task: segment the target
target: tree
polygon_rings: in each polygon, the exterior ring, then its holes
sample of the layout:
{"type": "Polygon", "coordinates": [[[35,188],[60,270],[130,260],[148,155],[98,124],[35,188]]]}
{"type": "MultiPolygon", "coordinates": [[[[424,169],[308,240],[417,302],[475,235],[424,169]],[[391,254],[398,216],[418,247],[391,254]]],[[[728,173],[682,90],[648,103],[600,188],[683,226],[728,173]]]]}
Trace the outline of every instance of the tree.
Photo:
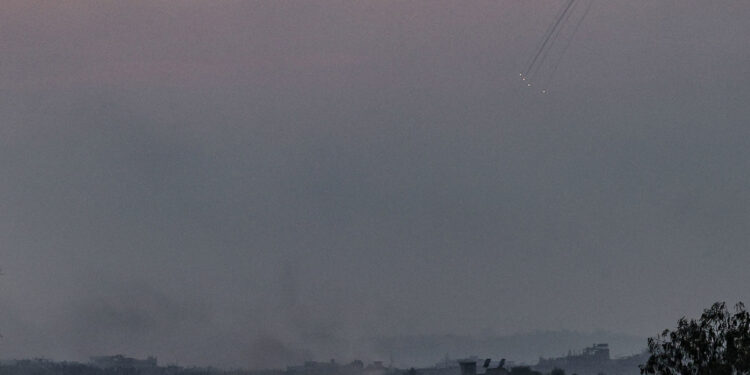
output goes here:
{"type": "Polygon", "coordinates": [[[554,368],[550,373],[550,375],[565,375],[565,371],[562,369],[558,368],[554,368]]]}
{"type": "Polygon", "coordinates": [[[659,336],[647,339],[650,356],[646,364],[640,366],[641,374],[676,375],[729,375],[750,374],[750,315],[741,302],[736,305],[734,313],[730,312],[724,303],[717,302],[703,312],[699,320],[681,318],[678,322],[677,327],[674,331],[664,330],[659,336]]]}

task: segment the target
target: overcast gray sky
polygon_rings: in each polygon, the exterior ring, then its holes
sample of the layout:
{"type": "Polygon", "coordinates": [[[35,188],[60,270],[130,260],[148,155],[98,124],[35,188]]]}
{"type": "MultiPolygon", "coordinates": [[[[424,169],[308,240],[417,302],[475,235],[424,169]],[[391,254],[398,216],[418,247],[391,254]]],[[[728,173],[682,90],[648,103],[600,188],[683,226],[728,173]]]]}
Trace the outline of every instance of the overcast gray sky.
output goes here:
{"type": "MultiPolygon", "coordinates": [[[[330,358],[336,342],[371,336],[487,332],[510,334],[538,330],[605,330],[643,336],[654,334],[718,300],[748,302],[750,224],[750,3],[734,0],[597,0],[569,49],[546,96],[524,90],[517,77],[561,3],[552,0],[440,1],[53,1],[5,0],[0,9],[0,261],[5,275],[0,280],[0,351],[3,357],[40,356],[81,360],[92,354],[154,354],[179,363],[263,366],[266,359],[330,358]]],[[[343,357],[367,356],[368,348],[354,346],[343,357]]]]}

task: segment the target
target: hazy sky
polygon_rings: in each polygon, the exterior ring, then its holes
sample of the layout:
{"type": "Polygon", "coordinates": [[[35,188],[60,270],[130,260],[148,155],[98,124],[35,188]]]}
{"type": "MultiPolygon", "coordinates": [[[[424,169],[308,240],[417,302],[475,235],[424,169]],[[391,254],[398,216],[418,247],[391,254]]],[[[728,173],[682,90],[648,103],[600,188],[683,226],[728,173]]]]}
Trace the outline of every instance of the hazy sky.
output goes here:
{"type": "MultiPolygon", "coordinates": [[[[538,95],[523,88],[517,77],[561,3],[550,0],[438,1],[52,1],[4,0],[0,6],[0,261],[4,274],[0,281],[0,355],[83,359],[92,354],[155,354],[167,362],[253,366],[310,357],[324,360],[334,355],[322,344],[373,336],[490,332],[506,334],[548,329],[602,330],[650,336],[718,300],[749,302],[750,222],[750,3],[734,0],[597,0],[557,72],[549,96],[538,95]]],[[[369,349],[354,347],[342,357],[366,356],[369,349]]]]}

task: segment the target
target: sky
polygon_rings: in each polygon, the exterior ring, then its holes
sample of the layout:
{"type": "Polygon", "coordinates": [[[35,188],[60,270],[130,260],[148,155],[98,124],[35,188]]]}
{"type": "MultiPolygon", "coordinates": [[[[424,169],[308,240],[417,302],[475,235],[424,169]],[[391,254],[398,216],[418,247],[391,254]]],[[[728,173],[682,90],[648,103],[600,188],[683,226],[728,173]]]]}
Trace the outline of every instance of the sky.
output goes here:
{"type": "Polygon", "coordinates": [[[460,334],[512,335],[542,330],[603,331],[648,337],[676,324],[678,317],[695,315],[715,301],[749,302],[750,185],[750,3],[733,0],[596,1],[567,51],[545,95],[526,89],[517,77],[561,5],[554,0],[433,1],[71,1],[5,0],[0,7],[0,318],[0,358],[43,356],[80,361],[97,354],[158,355],[162,361],[258,368],[310,359],[379,359],[368,345],[343,345],[370,337],[460,334]]]}

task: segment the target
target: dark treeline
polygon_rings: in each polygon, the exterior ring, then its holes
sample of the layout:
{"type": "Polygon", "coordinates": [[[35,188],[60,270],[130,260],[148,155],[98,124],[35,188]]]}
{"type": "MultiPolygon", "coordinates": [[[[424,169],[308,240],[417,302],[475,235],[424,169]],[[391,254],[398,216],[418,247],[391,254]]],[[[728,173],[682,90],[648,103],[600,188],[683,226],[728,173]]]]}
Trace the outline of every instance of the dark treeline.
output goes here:
{"type": "MultiPolygon", "coordinates": [[[[286,375],[290,373],[290,369],[284,370],[227,370],[210,367],[204,367],[156,366],[148,368],[126,367],[119,367],[103,368],[89,363],[71,362],[58,362],[46,359],[26,359],[9,361],[0,364],[0,375],[286,375]]],[[[510,375],[547,375],[526,366],[516,366],[503,373],[510,375]]],[[[418,375],[425,370],[412,369],[408,370],[390,369],[385,373],[395,375],[418,375]]],[[[566,374],[561,370],[554,370],[551,375],[561,375],[566,374]]]]}
{"type": "Polygon", "coordinates": [[[281,370],[225,370],[209,367],[154,366],[149,368],[123,367],[112,367],[104,368],[87,363],[71,362],[58,362],[46,359],[26,359],[9,361],[0,364],[0,375],[281,375],[285,372],[281,370]]]}

